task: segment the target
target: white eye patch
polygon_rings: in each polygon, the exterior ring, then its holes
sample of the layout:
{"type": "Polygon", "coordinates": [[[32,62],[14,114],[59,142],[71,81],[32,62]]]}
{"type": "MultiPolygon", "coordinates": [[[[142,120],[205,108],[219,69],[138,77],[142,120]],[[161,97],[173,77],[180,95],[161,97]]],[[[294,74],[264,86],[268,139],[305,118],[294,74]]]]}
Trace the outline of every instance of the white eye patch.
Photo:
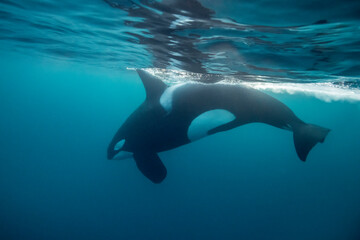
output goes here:
{"type": "Polygon", "coordinates": [[[122,140],[116,143],[115,147],[114,145],[114,150],[116,151],[120,149],[124,146],[125,142],[125,139],[122,140]]]}

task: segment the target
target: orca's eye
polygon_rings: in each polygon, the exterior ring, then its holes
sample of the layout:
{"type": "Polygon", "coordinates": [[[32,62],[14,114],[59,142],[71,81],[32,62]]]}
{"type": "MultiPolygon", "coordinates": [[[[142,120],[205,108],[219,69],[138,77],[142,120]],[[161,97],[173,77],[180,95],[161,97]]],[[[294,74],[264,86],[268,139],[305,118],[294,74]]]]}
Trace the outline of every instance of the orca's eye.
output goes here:
{"type": "Polygon", "coordinates": [[[125,143],[125,139],[122,139],[124,140],[120,140],[119,143],[118,141],[114,147],[114,150],[117,151],[121,149],[124,145],[125,143]]]}

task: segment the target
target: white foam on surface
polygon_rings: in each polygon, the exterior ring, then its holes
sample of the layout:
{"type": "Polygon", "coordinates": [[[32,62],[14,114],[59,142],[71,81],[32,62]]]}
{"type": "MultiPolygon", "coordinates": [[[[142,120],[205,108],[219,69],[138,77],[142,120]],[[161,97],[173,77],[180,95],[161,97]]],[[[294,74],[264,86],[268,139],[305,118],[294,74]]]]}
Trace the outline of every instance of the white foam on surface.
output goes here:
{"type": "MultiPolygon", "coordinates": [[[[262,91],[270,91],[275,93],[296,94],[301,94],[317,98],[326,102],[339,101],[360,102],[360,89],[338,85],[328,81],[318,82],[290,83],[292,82],[273,82],[270,76],[262,76],[254,77],[253,81],[243,81],[239,78],[231,76],[224,76],[224,79],[218,83],[225,84],[244,85],[262,91]]],[[[155,68],[145,68],[144,70],[158,77],[170,86],[186,82],[196,82],[200,81],[203,74],[190,72],[179,70],[174,70],[155,68]]],[[[347,80],[356,81],[360,81],[357,79],[349,79],[347,80]]],[[[342,80],[346,81],[347,78],[344,77],[342,80]]]]}
{"type": "Polygon", "coordinates": [[[335,85],[331,83],[263,83],[265,82],[257,83],[248,83],[250,82],[241,84],[260,90],[267,91],[271,91],[275,93],[299,94],[303,94],[308,96],[312,96],[326,102],[341,101],[360,102],[360,89],[353,89],[345,87],[340,87],[335,85]]]}

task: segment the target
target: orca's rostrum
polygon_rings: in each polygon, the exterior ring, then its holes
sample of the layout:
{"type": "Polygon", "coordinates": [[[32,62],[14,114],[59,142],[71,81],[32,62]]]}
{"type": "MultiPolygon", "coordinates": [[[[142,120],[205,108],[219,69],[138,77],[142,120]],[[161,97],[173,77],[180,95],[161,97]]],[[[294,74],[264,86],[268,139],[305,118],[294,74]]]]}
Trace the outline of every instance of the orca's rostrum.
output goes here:
{"type": "Polygon", "coordinates": [[[166,169],[157,153],[178,147],[212,134],[231,129],[245,124],[257,122],[292,131],[297,154],[301,160],[305,161],[310,150],[319,142],[323,142],[330,129],[306,123],[299,119],[287,106],[276,99],[258,90],[242,86],[220,84],[184,83],[169,87],[159,79],[142,70],[137,70],[145,88],[146,94],[146,99],[127,119],[117,132],[109,145],[107,154],[109,159],[123,159],[129,157],[133,157],[139,170],[154,183],[159,183],[163,181],[167,173],[166,169]]]}

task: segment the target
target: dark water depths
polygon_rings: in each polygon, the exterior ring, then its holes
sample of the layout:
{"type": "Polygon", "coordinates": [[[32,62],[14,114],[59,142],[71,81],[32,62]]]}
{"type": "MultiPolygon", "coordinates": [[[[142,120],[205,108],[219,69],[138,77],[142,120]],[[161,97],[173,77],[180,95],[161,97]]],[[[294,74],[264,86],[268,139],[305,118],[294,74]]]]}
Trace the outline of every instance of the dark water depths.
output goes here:
{"type": "Polygon", "coordinates": [[[358,1],[303,1],[299,2],[275,1],[122,1],[106,0],[78,1],[0,0],[0,239],[198,239],[301,240],[305,239],[360,240],[360,108],[359,69],[360,5],[358,1]],[[332,129],[325,142],[316,146],[310,154],[306,163],[299,161],[293,145],[292,134],[263,124],[251,124],[206,138],[192,144],[160,154],[169,173],[163,184],[155,185],[142,176],[132,160],[106,161],[106,149],[115,131],[144,99],[145,94],[138,76],[127,68],[143,68],[160,77],[169,85],[190,80],[248,85],[270,94],[286,104],[303,120],[332,129]]]}

